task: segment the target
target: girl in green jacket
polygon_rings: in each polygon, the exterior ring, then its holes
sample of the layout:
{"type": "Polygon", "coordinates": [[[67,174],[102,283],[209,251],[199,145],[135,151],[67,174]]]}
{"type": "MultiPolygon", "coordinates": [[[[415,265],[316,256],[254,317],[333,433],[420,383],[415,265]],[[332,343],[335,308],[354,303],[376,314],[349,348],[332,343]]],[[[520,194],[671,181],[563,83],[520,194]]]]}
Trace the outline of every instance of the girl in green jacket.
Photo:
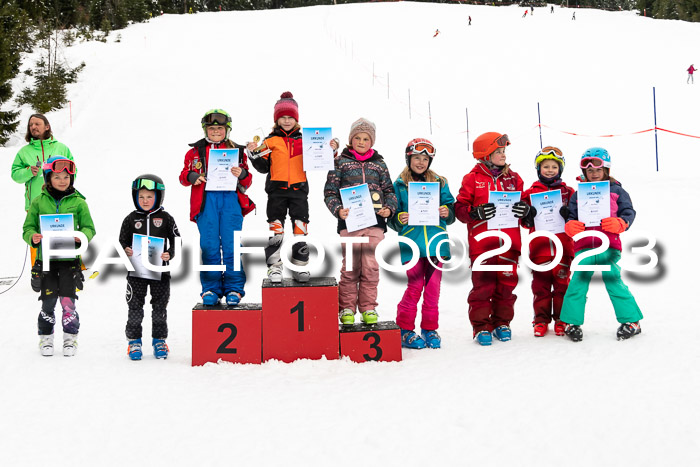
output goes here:
{"type": "MultiPolygon", "coordinates": [[[[42,216],[49,215],[53,217],[59,214],[71,214],[74,230],[82,232],[89,241],[95,236],[94,224],[84,197],[73,187],[75,168],[74,162],[63,156],[51,156],[43,167],[45,183],[39,196],[34,199],[29,207],[23,227],[23,239],[30,245],[38,249],[38,256],[32,276],[32,287],[41,294],[42,307],[38,320],[39,343],[41,354],[45,356],[53,356],[53,334],[55,321],[54,308],[59,299],[63,312],[61,321],[64,333],[63,352],[64,356],[73,356],[77,349],[77,336],[79,328],[79,317],[75,308],[76,290],[82,289],[82,277],[80,257],[51,259],[41,273],[42,262],[41,241],[43,237],[41,232],[42,216]],[[40,281],[35,281],[36,274],[40,281]]],[[[76,237],[76,244],[81,241],[76,237]]]]}

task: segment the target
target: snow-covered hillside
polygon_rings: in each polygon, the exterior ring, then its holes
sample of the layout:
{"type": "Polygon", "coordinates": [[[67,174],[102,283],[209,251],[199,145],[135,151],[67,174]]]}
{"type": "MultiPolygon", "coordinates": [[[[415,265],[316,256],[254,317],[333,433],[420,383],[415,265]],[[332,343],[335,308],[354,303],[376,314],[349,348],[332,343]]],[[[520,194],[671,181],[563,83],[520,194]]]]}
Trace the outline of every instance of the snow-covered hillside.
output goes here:
{"type": "MultiPolygon", "coordinates": [[[[377,123],[376,147],[386,158],[393,178],[404,168],[404,145],[414,137],[429,137],[438,148],[433,168],[449,180],[453,195],[474,161],[467,143],[486,130],[509,133],[508,160],[529,186],[536,178],[532,160],[540,147],[538,104],[543,126],[542,143],[562,147],[569,162],[563,179],[573,186],[580,155],[588,146],[605,146],[611,153],[614,174],[632,196],[638,216],[632,229],[622,237],[627,247],[656,239],[660,265],[651,273],[623,275],[645,314],[642,335],[626,342],[615,341],[615,315],[600,280],[589,292],[584,341],[578,344],[550,334],[540,340],[532,337],[530,272],[521,266],[512,341],[483,348],[472,342],[466,300],[471,284],[467,265],[444,275],[440,312],[441,350],[403,351],[403,362],[355,364],[347,360],[191,367],[191,308],[199,298],[199,275],[185,270],[175,275],[169,309],[170,359],[132,362],[126,357],[124,272],[110,269],[87,283],[76,306],[81,317],[80,350],[75,358],[41,358],[37,349],[36,318],[41,306],[29,286],[28,270],[17,286],[0,297],[4,333],[0,371],[0,464],[9,465],[402,465],[687,465],[698,452],[700,352],[693,336],[699,324],[695,288],[700,255],[695,247],[694,172],[700,139],[659,132],[659,172],[656,168],[654,132],[632,133],[654,128],[654,87],[659,128],[700,136],[700,83],[686,85],[686,68],[700,62],[697,48],[700,25],[640,17],[630,12],[578,11],[573,22],[570,9],[535,8],[535,15],[522,18],[522,8],[400,2],[159,17],[120,31],[121,41],[81,43],[65,51],[70,64],[87,63],[78,83],[68,89],[72,107],[48,115],[57,138],[71,147],[80,171],[76,186],[87,198],[98,232],[85,262],[116,241],[122,220],[132,209],[129,184],[138,174],[152,172],[164,178],[167,189],[165,206],[176,218],[187,249],[199,248],[197,228],[188,219],[190,193],[177,180],[188,145],[201,137],[200,118],[210,108],[224,108],[233,115],[233,140],[242,143],[271,128],[273,105],[283,91],[291,91],[299,103],[301,126],[328,126],[345,143],[351,122],[363,116],[377,123]]],[[[29,109],[23,109],[21,130],[0,153],[6,172],[0,205],[3,215],[1,277],[19,275],[24,257],[22,187],[9,179],[10,164],[21,145],[29,109]]],[[[327,243],[327,263],[311,274],[338,276],[340,261],[334,242],[336,223],[321,201],[325,173],[313,172],[310,176],[311,234],[327,243]]],[[[379,316],[392,321],[406,282],[402,274],[381,273],[379,316]]],[[[264,177],[256,172],[250,193],[259,210],[245,219],[245,230],[266,231],[264,177]]],[[[260,302],[265,267],[262,252],[248,261],[247,302],[260,302]]],[[[456,222],[449,233],[466,238],[466,226],[456,222]]],[[[150,336],[150,312],[147,308],[143,334],[150,336]]]]}

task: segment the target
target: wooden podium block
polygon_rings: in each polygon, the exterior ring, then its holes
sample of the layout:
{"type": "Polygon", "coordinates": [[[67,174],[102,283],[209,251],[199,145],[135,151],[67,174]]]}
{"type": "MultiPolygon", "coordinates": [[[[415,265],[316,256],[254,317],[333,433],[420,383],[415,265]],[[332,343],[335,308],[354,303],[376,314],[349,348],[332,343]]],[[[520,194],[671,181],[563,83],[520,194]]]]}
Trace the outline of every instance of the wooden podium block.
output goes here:
{"type": "Polygon", "coordinates": [[[338,302],[338,292],[335,277],[312,278],[307,282],[303,283],[284,278],[281,283],[273,283],[268,279],[263,279],[262,292],[263,309],[262,318],[262,356],[264,361],[275,359],[287,362],[302,358],[313,359],[320,359],[324,356],[328,359],[339,359],[338,302]]]}
{"type": "Polygon", "coordinates": [[[367,324],[340,325],[340,355],[349,357],[352,361],[360,363],[368,361],[402,361],[401,337],[399,328],[394,322],[388,321],[369,325],[367,324]]]}
{"type": "Polygon", "coordinates": [[[253,363],[260,364],[262,357],[262,308],[260,304],[244,303],[234,306],[221,305],[205,306],[200,303],[195,306],[192,311],[192,366],[201,365],[208,362],[216,362],[220,360],[237,363],[253,363]]]}

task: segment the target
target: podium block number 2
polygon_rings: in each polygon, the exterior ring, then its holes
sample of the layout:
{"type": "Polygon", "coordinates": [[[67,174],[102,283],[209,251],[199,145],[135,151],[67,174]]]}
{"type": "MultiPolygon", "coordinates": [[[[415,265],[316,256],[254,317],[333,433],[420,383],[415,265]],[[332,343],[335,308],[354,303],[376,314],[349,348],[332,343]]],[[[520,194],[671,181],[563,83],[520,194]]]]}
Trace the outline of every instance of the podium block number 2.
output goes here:
{"type": "Polygon", "coordinates": [[[299,301],[297,305],[290,309],[290,314],[298,313],[297,318],[298,331],[303,333],[304,329],[304,301],[299,301]]]}
{"type": "Polygon", "coordinates": [[[369,353],[363,354],[363,358],[367,361],[380,361],[383,354],[383,350],[379,346],[381,339],[379,334],[374,332],[369,332],[363,337],[363,341],[369,341],[370,339],[374,340],[370,343],[370,349],[373,349],[375,352],[374,356],[370,356],[369,353]]]}
{"type": "Polygon", "coordinates": [[[229,344],[231,344],[237,335],[238,331],[235,325],[231,323],[224,323],[219,326],[218,331],[220,333],[230,330],[229,336],[221,343],[217,349],[217,353],[222,354],[236,354],[238,349],[228,347],[229,344]]]}

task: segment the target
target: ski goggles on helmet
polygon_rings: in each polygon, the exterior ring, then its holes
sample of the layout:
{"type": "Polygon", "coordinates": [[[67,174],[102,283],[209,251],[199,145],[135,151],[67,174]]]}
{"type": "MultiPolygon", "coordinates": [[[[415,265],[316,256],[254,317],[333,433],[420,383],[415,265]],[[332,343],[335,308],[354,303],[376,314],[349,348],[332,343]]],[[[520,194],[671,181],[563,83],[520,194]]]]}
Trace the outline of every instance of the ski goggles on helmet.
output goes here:
{"type": "Polygon", "coordinates": [[[202,118],[201,123],[206,126],[211,126],[216,125],[225,126],[231,122],[231,117],[222,113],[215,112],[206,115],[202,118]]]}
{"type": "Polygon", "coordinates": [[[76,173],[75,164],[72,160],[66,159],[58,159],[49,163],[45,163],[42,170],[49,170],[53,172],[58,172],[67,171],[70,175],[74,175],[76,173]]]}
{"type": "Polygon", "coordinates": [[[153,191],[158,190],[165,190],[164,184],[156,182],[156,181],[148,179],[135,179],[132,185],[132,189],[138,190],[142,188],[153,191]]]}
{"type": "Polygon", "coordinates": [[[434,147],[431,143],[427,142],[417,142],[410,144],[407,148],[406,155],[409,156],[421,154],[426,155],[430,157],[434,157],[436,151],[434,147]]]}
{"type": "Polygon", "coordinates": [[[498,147],[505,147],[511,144],[510,143],[510,142],[507,134],[503,134],[498,138],[495,141],[498,147]]]}
{"type": "Polygon", "coordinates": [[[558,148],[549,146],[542,148],[537,154],[535,158],[535,165],[536,169],[545,159],[554,160],[558,162],[563,166],[565,165],[565,159],[561,150],[558,148]]]}
{"type": "Polygon", "coordinates": [[[580,168],[582,169],[586,169],[590,167],[597,168],[602,168],[604,167],[604,163],[603,159],[592,157],[586,157],[581,159],[580,168]]]}

